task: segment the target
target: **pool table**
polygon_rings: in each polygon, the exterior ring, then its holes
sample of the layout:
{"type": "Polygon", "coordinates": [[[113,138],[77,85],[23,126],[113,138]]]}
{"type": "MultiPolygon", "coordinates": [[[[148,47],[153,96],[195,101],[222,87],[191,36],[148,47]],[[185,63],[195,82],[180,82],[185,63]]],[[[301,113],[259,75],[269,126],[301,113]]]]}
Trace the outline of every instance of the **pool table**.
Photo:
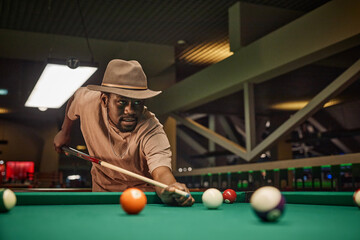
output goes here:
{"type": "Polygon", "coordinates": [[[146,193],[148,204],[139,215],[127,215],[119,205],[120,193],[64,192],[16,192],[18,203],[10,212],[0,214],[0,240],[25,239],[84,239],[88,240],[123,239],[219,239],[299,239],[303,240],[316,239],[337,240],[360,239],[360,209],[353,204],[351,192],[283,192],[287,202],[284,215],[277,223],[269,223],[260,221],[253,212],[248,202],[251,192],[238,192],[238,197],[236,202],[232,204],[224,204],[216,210],[208,210],[201,203],[202,192],[192,192],[196,202],[192,207],[178,207],[163,205],[155,193],[150,192],[146,193]]]}

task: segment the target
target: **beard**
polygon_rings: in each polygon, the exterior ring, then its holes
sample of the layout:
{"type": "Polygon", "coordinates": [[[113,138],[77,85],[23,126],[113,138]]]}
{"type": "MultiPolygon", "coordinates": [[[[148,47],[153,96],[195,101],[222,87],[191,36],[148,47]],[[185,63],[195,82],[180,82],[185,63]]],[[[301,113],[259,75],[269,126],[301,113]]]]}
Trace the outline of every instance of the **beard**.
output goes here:
{"type": "Polygon", "coordinates": [[[138,122],[138,118],[135,116],[129,115],[131,116],[124,116],[120,117],[119,121],[117,125],[117,126],[121,133],[122,132],[129,132],[133,131],[136,127],[138,122]]]}

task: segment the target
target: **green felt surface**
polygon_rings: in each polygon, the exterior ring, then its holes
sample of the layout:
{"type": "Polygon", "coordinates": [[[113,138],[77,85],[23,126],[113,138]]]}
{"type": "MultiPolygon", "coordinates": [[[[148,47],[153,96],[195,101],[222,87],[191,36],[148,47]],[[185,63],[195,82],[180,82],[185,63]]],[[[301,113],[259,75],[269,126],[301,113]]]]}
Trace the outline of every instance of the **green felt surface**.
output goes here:
{"type": "MultiPolygon", "coordinates": [[[[101,203],[106,204],[110,204],[119,203],[119,199],[121,195],[121,192],[57,192],[16,192],[17,200],[17,205],[37,205],[76,204],[97,204],[101,203]]],[[[144,192],[147,198],[147,202],[157,204],[162,202],[155,192],[144,192]]],[[[191,194],[197,203],[201,203],[203,199],[201,199],[203,192],[192,192],[191,194]]],[[[245,202],[246,194],[245,192],[238,192],[236,202],[245,202]]]]}
{"type": "Polygon", "coordinates": [[[281,194],[283,194],[285,198],[288,203],[310,204],[329,205],[355,206],[354,205],[353,196],[353,192],[284,192],[281,194]]]}
{"type": "Polygon", "coordinates": [[[159,204],[150,204],[138,215],[130,216],[125,213],[118,204],[76,205],[48,205],[18,206],[9,213],[0,215],[0,239],[105,239],[223,239],[228,236],[237,239],[321,239],[332,240],[359,239],[360,229],[360,210],[355,207],[343,206],[329,206],[290,204],[286,205],[286,211],[278,223],[265,223],[258,220],[248,203],[238,203],[234,204],[223,204],[218,210],[208,210],[200,203],[188,208],[172,207],[159,204]]]}
{"type": "Polygon", "coordinates": [[[146,193],[149,203],[139,215],[127,215],[122,209],[119,203],[120,193],[46,192],[17,192],[18,203],[16,207],[9,212],[0,214],[0,239],[8,240],[17,239],[85,239],[89,240],[122,239],[211,239],[221,240],[230,237],[234,239],[302,239],[348,240],[359,239],[360,233],[360,209],[354,206],[352,202],[352,193],[312,192],[291,192],[283,193],[287,201],[284,216],[276,223],[265,223],[259,220],[252,211],[250,204],[246,202],[248,195],[242,192],[238,193],[238,202],[233,204],[223,204],[218,210],[208,210],[201,203],[201,192],[192,193],[197,203],[191,207],[174,207],[161,204],[155,193],[146,193]]]}
{"type": "MultiPolygon", "coordinates": [[[[17,205],[45,205],[68,204],[113,204],[118,203],[121,192],[16,192],[17,200],[17,205]]],[[[353,192],[283,192],[284,197],[288,203],[313,204],[355,206],[352,198],[353,192]]],[[[145,192],[148,203],[161,203],[161,201],[158,197],[155,192],[145,192]]],[[[237,202],[248,202],[252,192],[237,192],[237,202]]],[[[201,199],[203,192],[192,192],[191,194],[197,203],[201,203],[203,199],[201,199]]]]}

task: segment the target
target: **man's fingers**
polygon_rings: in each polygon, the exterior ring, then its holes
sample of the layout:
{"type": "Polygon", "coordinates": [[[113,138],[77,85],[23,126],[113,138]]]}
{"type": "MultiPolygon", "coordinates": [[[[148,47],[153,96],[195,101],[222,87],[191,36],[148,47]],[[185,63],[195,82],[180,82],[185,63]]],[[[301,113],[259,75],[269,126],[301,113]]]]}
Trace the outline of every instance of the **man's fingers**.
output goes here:
{"type": "Polygon", "coordinates": [[[184,199],[184,201],[183,202],[179,202],[180,205],[183,206],[192,206],[194,202],[194,199],[191,197],[184,199]]]}
{"type": "Polygon", "coordinates": [[[195,200],[191,196],[188,198],[187,198],[176,193],[175,192],[176,189],[190,193],[189,191],[184,184],[176,183],[172,185],[171,185],[164,189],[164,193],[167,197],[171,197],[179,206],[191,206],[194,204],[195,200]]]}
{"type": "Polygon", "coordinates": [[[168,187],[166,190],[169,192],[174,193],[176,188],[172,186],[168,187]]]}

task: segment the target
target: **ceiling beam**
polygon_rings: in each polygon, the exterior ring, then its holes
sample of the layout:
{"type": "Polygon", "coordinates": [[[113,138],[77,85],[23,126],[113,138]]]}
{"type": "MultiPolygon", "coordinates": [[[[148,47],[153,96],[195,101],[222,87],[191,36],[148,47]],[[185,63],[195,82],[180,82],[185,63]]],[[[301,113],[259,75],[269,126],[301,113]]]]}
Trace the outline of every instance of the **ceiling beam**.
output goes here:
{"type": "Polygon", "coordinates": [[[304,12],[281,8],[250,3],[242,1],[237,2],[228,9],[228,15],[229,23],[228,27],[229,31],[230,52],[236,52],[245,46],[253,42],[271,32],[303,15],[304,12]]]}
{"type": "MultiPolygon", "coordinates": [[[[351,153],[352,151],[341,141],[337,138],[331,138],[330,141],[345,153],[351,153]]],[[[327,131],[327,129],[320,123],[315,119],[316,118],[311,117],[310,118],[306,120],[311,123],[316,129],[322,133],[327,131]]]]}
{"type": "MultiPolygon", "coordinates": [[[[91,55],[87,46],[85,38],[61,35],[48,34],[31,32],[19,31],[4,29],[0,29],[0,37],[1,41],[0,48],[0,58],[18,59],[25,60],[45,62],[49,58],[67,59],[70,56],[75,57],[83,61],[91,61],[91,55]]],[[[140,62],[146,74],[151,77],[159,75],[173,67],[175,62],[174,55],[174,50],[173,46],[146,43],[136,42],[125,42],[94,39],[88,39],[93,52],[95,62],[99,63],[99,67],[104,69],[109,61],[115,58],[119,58],[127,60],[136,60],[140,62]]]]}
{"type": "Polygon", "coordinates": [[[204,148],[201,144],[196,141],[186,133],[182,130],[179,128],[177,128],[177,136],[185,143],[191,148],[198,154],[200,155],[207,153],[207,149],[204,148]]]}
{"type": "Polygon", "coordinates": [[[249,153],[248,161],[256,160],[259,155],[276,143],[276,141],[287,134],[291,132],[292,129],[298,125],[311,116],[320,109],[321,109],[326,102],[330,99],[334,97],[345,89],[360,77],[360,59],[350,67],[331,83],[314,97],[305,107],[298,111],[293,115],[259,144],[249,153]]]}
{"type": "Polygon", "coordinates": [[[255,146],[256,144],[256,126],[255,109],[254,92],[254,88],[253,83],[246,82],[244,85],[244,108],[245,122],[246,144],[246,148],[249,153],[255,146]]]}
{"type": "Polygon", "coordinates": [[[188,118],[184,118],[180,116],[175,114],[171,114],[171,118],[172,117],[177,121],[181,123],[188,128],[207,138],[217,144],[230,151],[235,154],[244,159],[248,158],[247,157],[246,149],[243,147],[235,143],[219,134],[188,118]]]}
{"type": "Polygon", "coordinates": [[[229,123],[225,117],[226,116],[220,115],[216,117],[217,118],[219,122],[220,125],[225,133],[225,134],[229,139],[230,140],[238,144],[239,144],[239,142],[234,133],[229,123]]]}
{"type": "Polygon", "coordinates": [[[320,167],[326,165],[331,165],[350,164],[348,163],[356,164],[360,164],[360,153],[352,153],[354,154],[349,154],[330,156],[315,157],[299,159],[291,159],[258,163],[254,163],[233,165],[213,167],[201,168],[193,169],[192,171],[179,173],[180,172],[174,172],[174,176],[192,176],[208,174],[231,173],[255,171],[262,171],[264,170],[269,171],[274,170],[294,168],[313,167],[320,167]]]}
{"type": "Polygon", "coordinates": [[[235,54],[226,59],[203,70],[187,78],[164,91],[165,92],[148,103],[149,108],[159,115],[170,113],[176,111],[185,111],[216,99],[223,97],[241,90],[245,82],[260,83],[335,54],[358,45],[360,41],[360,29],[358,25],[360,21],[360,1],[334,0],[278,29],[247,46],[242,48],[235,54]]]}

